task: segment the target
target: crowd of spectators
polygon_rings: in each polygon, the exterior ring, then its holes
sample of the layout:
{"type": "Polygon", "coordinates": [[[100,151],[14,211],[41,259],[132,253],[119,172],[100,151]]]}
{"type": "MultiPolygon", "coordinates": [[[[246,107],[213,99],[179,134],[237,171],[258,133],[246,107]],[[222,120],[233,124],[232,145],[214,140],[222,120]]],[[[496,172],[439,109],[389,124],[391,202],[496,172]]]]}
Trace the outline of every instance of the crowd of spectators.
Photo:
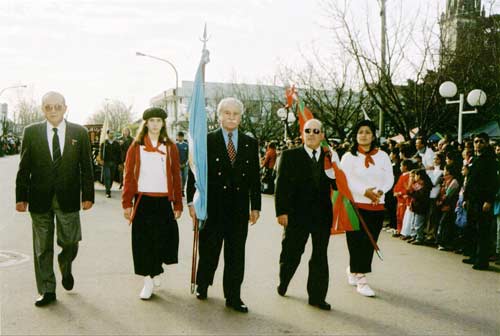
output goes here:
{"type": "Polygon", "coordinates": [[[6,155],[9,155],[18,154],[20,149],[20,139],[16,136],[11,133],[6,134],[8,135],[4,135],[0,136],[0,157],[2,157],[6,155]]]}
{"type": "MultiPolygon", "coordinates": [[[[392,162],[395,181],[394,187],[386,195],[386,218],[384,230],[391,233],[393,237],[414,245],[423,245],[433,247],[440,251],[448,251],[465,255],[464,263],[473,265],[473,269],[487,269],[490,261],[500,265],[500,143],[490,140],[486,133],[481,133],[460,143],[446,137],[436,142],[429,142],[419,136],[407,142],[397,143],[391,140],[382,143],[381,148],[389,154],[392,162]]],[[[272,194],[281,151],[302,145],[300,138],[283,142],[273,141],[264,144],[261,149],[262,185],[263,193],[272,194]]],[[[332,139],[328,142],[341,158],[351,145],[346,141],[336,141],[332,139]]]]}

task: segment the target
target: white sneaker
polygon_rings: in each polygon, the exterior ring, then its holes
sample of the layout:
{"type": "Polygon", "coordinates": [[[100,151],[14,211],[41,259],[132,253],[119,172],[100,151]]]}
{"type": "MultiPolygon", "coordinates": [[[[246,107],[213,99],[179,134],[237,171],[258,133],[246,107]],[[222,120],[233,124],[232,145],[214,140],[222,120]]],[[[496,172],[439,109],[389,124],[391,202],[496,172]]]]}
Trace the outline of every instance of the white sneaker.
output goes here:
{"type": "Polygon", "coordinates": [[[153,278],[153,282],[155,287],[160,287],[161,285],[161,277],[159,274],[158,276],[156,276],[153,278]]]}
{"type": "Polygon", "coordinates": [[[357,292],[362,295],[367,297],[371,297],[375,296],[375,292],[371,289],[367,283],[367,282],[366,278],[364,274],[359,274],[361,275],[357,276],[357,292]]]}
{"type": "Polygon", "coordinates": [[[348,284],[354,286],[356,286],[358,280],[354,274],[350,272],[350,267],[349,265],[346,269],[346,273],[348,278],[348,284]]]}
{"type": "Polygon", "coordinates": [[[154,285],[153,280],[151,277],[147,276],[148,277],[144,277],[144,286],[141,291],[140,296],[141,299],[146,300],[150,299],[151,295],[152,296],[154,285]]]}

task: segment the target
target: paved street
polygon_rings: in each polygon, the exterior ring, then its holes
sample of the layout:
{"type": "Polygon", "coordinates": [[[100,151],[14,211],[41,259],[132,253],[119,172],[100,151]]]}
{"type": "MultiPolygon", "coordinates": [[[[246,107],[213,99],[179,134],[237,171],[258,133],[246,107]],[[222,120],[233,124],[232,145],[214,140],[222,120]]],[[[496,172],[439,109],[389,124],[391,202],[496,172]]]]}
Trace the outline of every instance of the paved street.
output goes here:
{"type": "Polygon", "coordinates": [[[209,299],[204,302],[197,301],[189,290],[192,238],[191,223],[186,210],[179,222],[180,238],[179,265],[165,267],[161,286],[150,301],[141,301],[138,296],[142,283],[142,278],[133,274],[130,237],[130,228],[122,217],[119,192],[114,190],[111,199],[105,199],[103,187],[97,184],[96,201],[93,209],[82,214],[83,240],[74,266],[75,286],[74,291],[66,292],[61,286],[58,272],[57,303],[45,308],[36,308],[33,304],[37,296],[32,261],[31,223],[29,215],[14,212],[14,187],[18,156],[0,158],[1,183],[0,216],[1,335],[42,334],[46,335],[147,334],[220,335],[228,334],[251,335],[305,334],[328,335],[361,335],[369,334],[398,335],[498,335],[500,331],[500,270],[494,267],[489,271],[476,271],[461,263],[462,256],[425,247],[412,246],[393,238],[387,233],[381,233],[380,244],[385,261],[374,260],[374,273],[370,274],[369,281],[377,294],[376,298],[363,298],[346,282],[347,249],[344,236],[333,236],[329,246],[330,286],[327,299],[334,309],[328,313],[308,306],[306,289],[307,263],[310,253],[310,244],[285,298],[276,295],[281,231],[274,218],[273,197],[264,196],[262,216],[257,224],[250,228],[247,244],[247,265],[242,297],[249,307],[249,314],[236,313],[224,307],[221,268],[217,271],[215,285],[209,289],[209,299]],[[14,252],[22,254],[16,259],[21,263],[5,266],[5,262],[14,252]],[[29,256],[28,260],[23,261],[22,255],[29,256]]]}

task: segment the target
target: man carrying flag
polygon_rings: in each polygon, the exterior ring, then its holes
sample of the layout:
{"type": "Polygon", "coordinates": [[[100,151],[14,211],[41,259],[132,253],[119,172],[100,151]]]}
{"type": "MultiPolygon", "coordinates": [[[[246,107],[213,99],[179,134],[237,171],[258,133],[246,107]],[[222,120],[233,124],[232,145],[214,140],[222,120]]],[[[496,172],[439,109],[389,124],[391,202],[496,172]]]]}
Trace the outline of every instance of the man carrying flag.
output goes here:
{"type": "Polygon", "coordinates": [[[332,204],[330,198],[330,191],[335,181],[326,175],[323,164],[325,155],[320,146],[324,136],[323,124],[317,119],[310,119],[304,123],[302,134],[304,145],[287,151],[283,151],[278,172],[275,201],[275,206],[278,223],[284,227],[284,233],[280,258],[280,269],[279,273],[280,281],[277,291],[279,295],[285,296],[290,282],[300,262],[307,240],[311,235],[312,243],[312,253],[309,263],[309,272],[307,286],[309,298],[309,304],[324,310],[331,310],[331,305],[325,301],[328,288],[329,278],[329,273],[327,252],[332,221],[332,204]]]}
{"type": "MultiPolygon", "coordinates": [[[[241,298],[241,287],[244,275],[245,253],[245,247],[248,230],[248,223],[255,224],[259,217],[261,206],[258,147],[256,140],[238,131],[244,109],[242,102],[235,98],[223,98],[217,108],[220,128],[208,134],[207,141],[208,176],[207,197],[207,218],[199,233],[199,264],[196,277],[197,288],[196,293],[197,298],[201,300],[207,299],[207,290],[212,283],[218,264],[220,252],[224,244],[224,265],[223,286],[226,306],[236,311],[245,313],[249,310],[241,298]]],[[[188,178],[187,197],[188,204],[192,201],[194,191],[199,184],[195,185],[191,173],[188,178]]],[[[190,215],[194,212],[190,205],[190,215]]]]}

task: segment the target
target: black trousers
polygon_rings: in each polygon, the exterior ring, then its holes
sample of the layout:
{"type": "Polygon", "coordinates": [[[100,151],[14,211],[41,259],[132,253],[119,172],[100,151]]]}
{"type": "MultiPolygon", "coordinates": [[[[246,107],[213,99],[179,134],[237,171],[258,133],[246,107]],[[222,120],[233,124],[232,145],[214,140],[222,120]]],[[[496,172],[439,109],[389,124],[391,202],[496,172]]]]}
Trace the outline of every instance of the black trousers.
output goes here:
{"type": "MultiPolygon", "coordinates": [[[[346,232],[346,237],[350,258],[350,273],[367,273],[371,272],[371,266],[373,258],[374,248],[362,226],[359,231],[350,231],[346,232]]],[[[367,225],[376,243],[377,242],[382,227],[384,216],[384,211],[371,211],[359,209],[360,213],[367,225]]]]}
{"type": "Polygon", "coordinates": [[[244,278],[245,258],[245,248],[248,231],[248,220],[236,220],[235,217],[217,221],[208,219],[204,227],[199,231],[199,260],[197,272],[197,285],[207,287],[212,284],[217,267],[222,246],[224,246],[224,264],[223,283],[224,295],[227,300],[238,300],[241,296],[241,286],[244,278]]]}
{"type": "Polygon", "coordinates": [[[142,196],[138,206],[136,212],[132,225],[132,248],[135,274],[154,277],[164,272],[161,264],[176,264],[178,261],[178,254],[179,238],[178,225],[174,217],[171,204],[167,197],[156,197],[142,196]]]}
{"type": "Polygon", "coordinates": [[[467,207],[467,218],[468,220],[466,228],[468,228],[468,236],[470,252],[475,264],[481,266],[489,266],[489,261],[491,233],[491,227],[494,221],[493,211],[491,210],[487,212],[482,211],[483,202],[470,202],[467,207]]]}
{"type": "Polygon", "coordinates": [[[307,292],[311,301],[324,301],[327,294],[329,279],[329,274],[328,257],[327,253],[330,236],[330,227],[325,222],[313,228],[311,223],[300,221],[299,223],[289,216],[289,224],[284,230],[282,244],[282,248],[279,261],[280,265],[279,278],[280,276],[280,286],[287,288],[298,267],[308,239],[310,234],[312,241],[312,253],[309,262],[309,271],[307,285],[307,292]]]}

